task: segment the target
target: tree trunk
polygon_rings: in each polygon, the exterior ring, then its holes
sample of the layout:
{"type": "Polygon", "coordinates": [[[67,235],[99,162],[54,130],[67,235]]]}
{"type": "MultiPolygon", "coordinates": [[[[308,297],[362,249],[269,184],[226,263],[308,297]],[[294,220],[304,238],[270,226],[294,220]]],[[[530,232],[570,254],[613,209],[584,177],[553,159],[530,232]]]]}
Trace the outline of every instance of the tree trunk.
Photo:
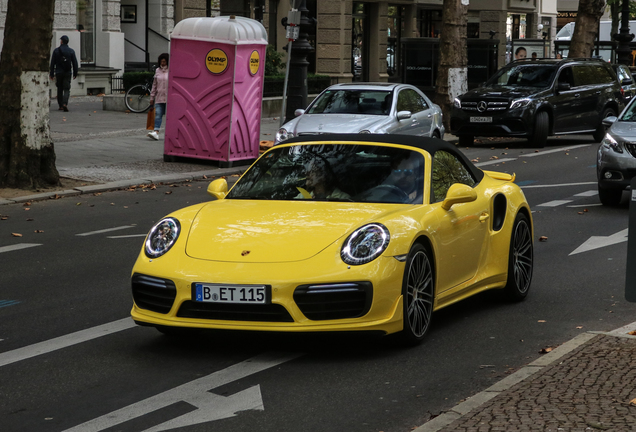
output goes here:
{"type": "Polygon", "coordinates": [[[450,130],[450,120],[452,104],[456,97],[467,91],[467,30],[466,23],[468,0],[443,0],[443,19],[439,51],[439,63],[437,71],[436,88],[436,102],[442,109],[444,123],[446,130],[450,130]]]}
{"type": "Polygon", "coordinates": [[[571,40],[568,57],[573,58],[585,58],[591,56],[594,48],[594,43],[598,33],[599,24],[600,18],[604,11],[606,4],[606,0],[580,0],[575,24],[574,33],[571,40]]]}
{"type": "Polygon", "coordinates": [[[55,0],[9,0],[6,18],[3,46],[0,63],[0,119],[0,186],[22,188],[34,188],[59,184],[59,174],[55,166],[55,154],[50,135],[49,112],[49,65],[55,0]]]}

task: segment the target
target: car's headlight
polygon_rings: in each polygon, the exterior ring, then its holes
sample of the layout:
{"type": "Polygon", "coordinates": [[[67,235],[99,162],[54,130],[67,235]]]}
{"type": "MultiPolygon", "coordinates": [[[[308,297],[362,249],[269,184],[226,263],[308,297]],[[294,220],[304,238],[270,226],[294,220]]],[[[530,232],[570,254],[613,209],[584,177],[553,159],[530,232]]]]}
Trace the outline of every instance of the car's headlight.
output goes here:
{"type": "Polygon", "coordinates": [[[455,98],[453,104],[455,108],[461,109],[461,100],[459,98],[455,98]]]}
{"type": "Polygon", "coordinates": [[[294,133],[290,132],[283,128],[280,128],[276,134],[276,135],[275,139],[277,143],[280,142],[285,141],[289,139],[294,137],[294,133]]]}
{"type": "Polygon", "coordinates": [[[152,258],[156,258],[161,256],[168,252],[172,246],[176,243],[180,233],[180,224],[178,220],[172,217],[168,217],[163,219],[153,226],[148,235],[145,244],[145,252],[148,257],[152,258]]]}
{"type": "Polygon", "coordinates": [[[383,225],[379,223],[373,223],[364,226],[354,231],[345,241],[341,250],[341,258],[346,264],[353,265],[361,265],[372,261],[384,252],[389,244],[390,236],[388,229],[383,225]]]}
{"type": "Polygon", "coordinates": [[[623,149],[621,144],[617,141],[608,133],[607,133],[601,142],[601,146],[602,145],[609,147],[614,151],[618,153],[623,153],[623,149]]]}
{"type": "Polygon", "coordinates": [[[510,109],[518,108],[522,108],[528,106],[531,101],[531,99],[525,98],[521,99],[516,99],[511,102],[510,109]]]}

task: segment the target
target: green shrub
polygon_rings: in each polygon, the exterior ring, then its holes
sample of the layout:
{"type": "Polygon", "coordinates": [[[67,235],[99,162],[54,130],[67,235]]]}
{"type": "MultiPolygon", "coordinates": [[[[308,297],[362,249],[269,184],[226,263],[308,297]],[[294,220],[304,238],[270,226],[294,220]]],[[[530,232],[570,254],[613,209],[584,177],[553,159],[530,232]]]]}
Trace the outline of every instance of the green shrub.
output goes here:
{"type": "Polygon", "coordinates": [[[268,45],[266,49],[265,72],[266,77],[267,76],[280,74],[281,70],[285,68],[285,64],[283,61],[283,53],[277,51],[273,45],[268,45]]]}
{"type": "Polygon", "coordinates": [[[147,82],[152,82],[154,75],[154,71],[141,71],[139,72],[126,72],[122,75],[125,92],[134,85],[139,84],[143,84],[147,82]]]}

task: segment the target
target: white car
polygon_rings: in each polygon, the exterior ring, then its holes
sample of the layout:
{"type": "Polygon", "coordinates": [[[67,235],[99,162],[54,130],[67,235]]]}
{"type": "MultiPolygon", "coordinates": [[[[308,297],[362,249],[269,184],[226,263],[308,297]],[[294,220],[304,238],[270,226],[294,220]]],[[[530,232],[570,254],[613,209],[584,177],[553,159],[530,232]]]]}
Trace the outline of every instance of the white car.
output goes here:
{"type": "Polygon", "coordinates": [[[417,88],[407,84],[383,83],[348,83],[333,85],[326,89],[304,110],[296,110],[297,117],[283,125],[276,134],[275,145],[293,137],[328,133],[397,134],[443,138],[445,131],[442,120],[442,110],[417,88]]]}

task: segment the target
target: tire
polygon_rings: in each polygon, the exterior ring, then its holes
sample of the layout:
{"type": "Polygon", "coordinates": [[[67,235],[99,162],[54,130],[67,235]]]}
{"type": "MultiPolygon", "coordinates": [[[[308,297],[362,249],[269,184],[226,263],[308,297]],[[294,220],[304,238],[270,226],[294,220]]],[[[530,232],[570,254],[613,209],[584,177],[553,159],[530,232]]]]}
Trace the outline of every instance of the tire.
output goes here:
{"type": "Polygon", "coordinates": [[[146,86],[141,84],[138,84],[133,86],[126,92],[125,97],[125,105],[131,112],[140,113],[146,112],[150,107],[150,90],[146,86]]]}
{"type": "Polygon", "coordinates": [[[605,206],[615,207],[619,205],[621,201],[622,195],[623,190],[618,188],[601,188],[599,185],[598,192],[601,203],[605,206]]]}
{"type": "Polygon", "coordinates": [[[458,136],[459,142],[459,146],[466,147],[472,147],[474,143],[474,136],[470,135],[460,135],[458,136]]]}
{"type": "Polygon", "coordinates": [[[549,129],[549,118],[548,113],[544,111],[541,111],[536,114],[534,131],[532,136],[529,141],[532,148],[544,148],[548,137],[549,129]]]}
{"type": "Polygon", "coordinates": [[[509,299],[516,301],[521,301],[525,299],[531,284],[533,268],[533,251],[532,232],[528,218],[520,212],[515,219],[510,239],[507,282],[505,288],[505,292],[509,299]]]}
{"type": "Polygon", "coordinates": [[[418,243],[412,247],[407,257],[403,279],[402,293],[403,297],[403,329],[400,335],[402,343],[406,345],[415,345],[423,340],[430,326],[432,317],[434,298],[434,272],[432,254],[429,249],[418,243]]]}
{"type": "Polygon", "coordinates": [[[596,130],[593,134],[593,139],[594,137],[595,142],[600,143],[603,139],[605,135],[606,131],[606,127],[602,124],[602,120],[610,116],[616,116],[616,114],[612,108],[606,108],[603,112],[601,119],[601,123],[598,126],[596,130]]]}

